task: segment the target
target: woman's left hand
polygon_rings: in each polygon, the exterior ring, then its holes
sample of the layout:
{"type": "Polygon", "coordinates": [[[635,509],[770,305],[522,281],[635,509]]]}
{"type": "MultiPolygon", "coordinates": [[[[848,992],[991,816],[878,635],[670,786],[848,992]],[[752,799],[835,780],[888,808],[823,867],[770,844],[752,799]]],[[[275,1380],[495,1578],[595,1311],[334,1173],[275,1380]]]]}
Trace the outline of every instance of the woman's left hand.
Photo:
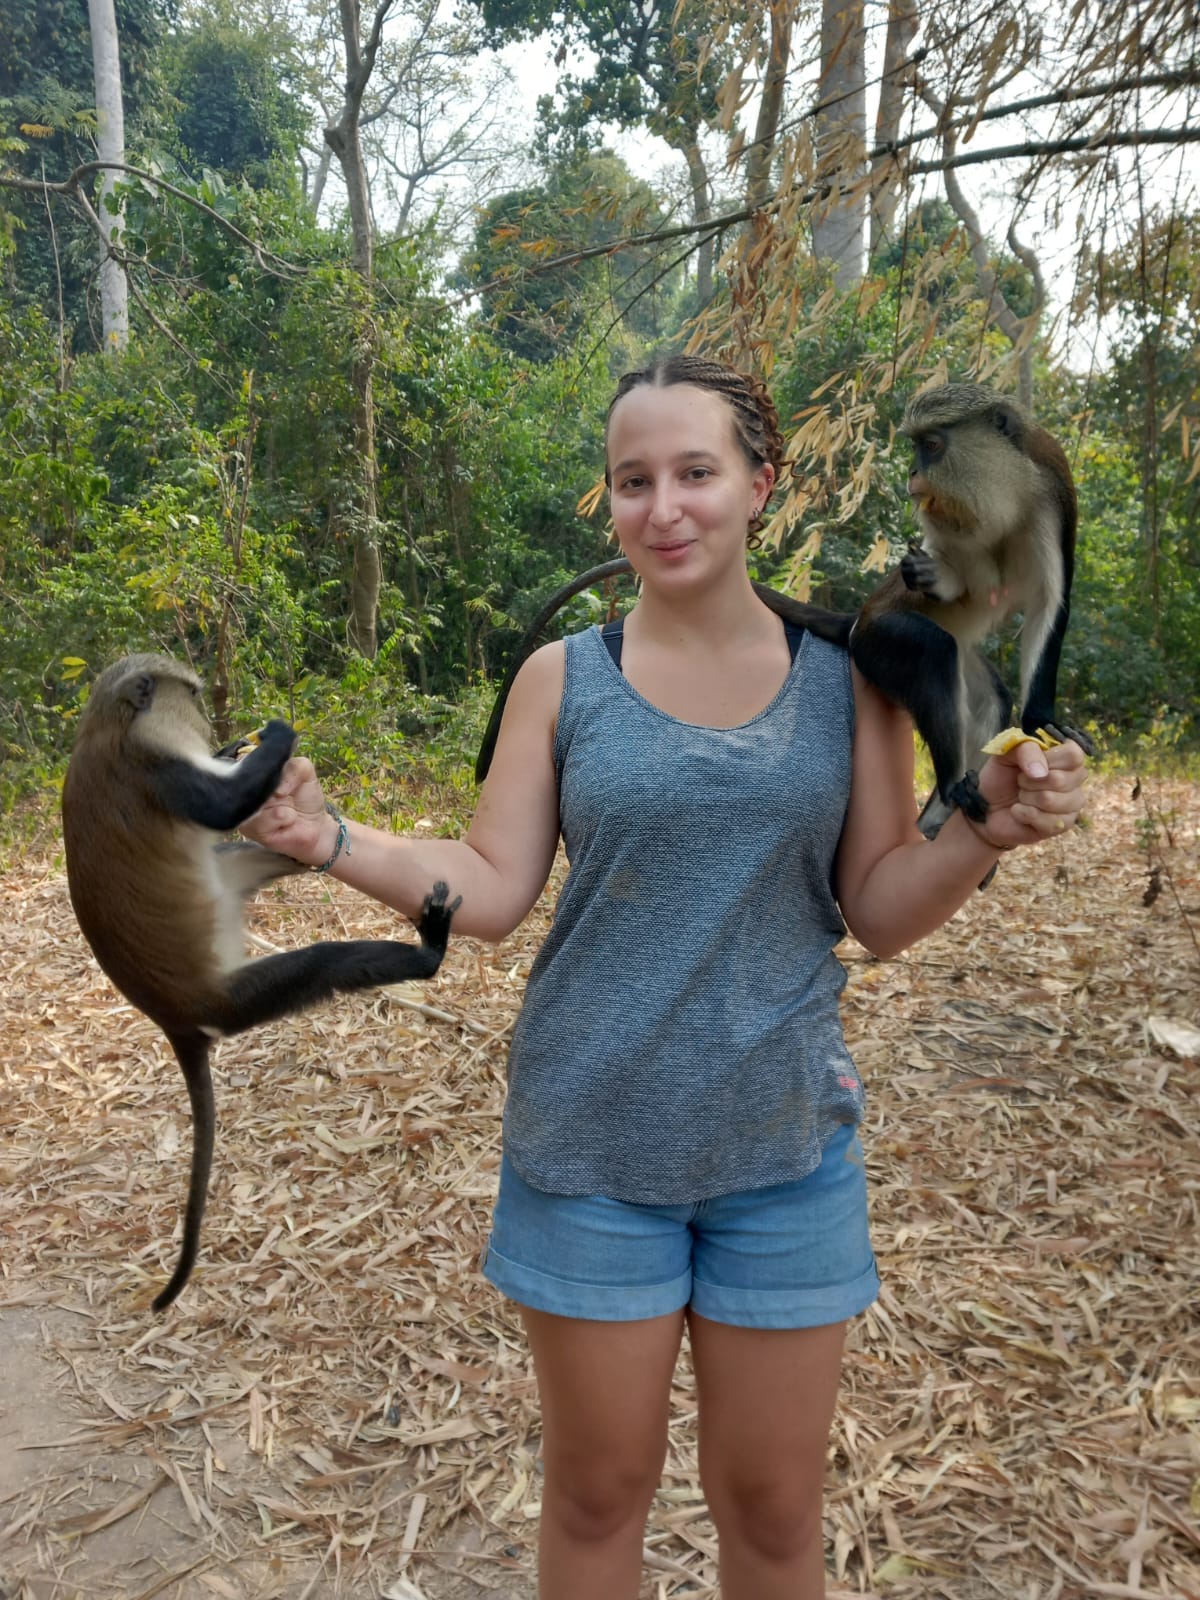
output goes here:
{"type": "Polygon", "coordinates": [[[1005,755],[990,757],[980,774],[979,787],[990,808],[985,821],[971,826],[994,847],[1008,849],[1060,836],[1074,826],[1083,807],[1086,759],[1082,748],[1071,739],[1044,752],[1034,740],[1023,741],[1005,755]]]}

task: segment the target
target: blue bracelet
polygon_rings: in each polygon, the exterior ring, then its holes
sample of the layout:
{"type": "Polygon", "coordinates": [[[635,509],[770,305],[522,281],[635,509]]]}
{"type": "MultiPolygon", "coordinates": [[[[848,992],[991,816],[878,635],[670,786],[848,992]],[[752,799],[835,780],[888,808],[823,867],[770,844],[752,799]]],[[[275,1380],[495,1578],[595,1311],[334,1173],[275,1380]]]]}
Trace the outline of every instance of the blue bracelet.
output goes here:
{"type": "Polygon", "coordinates": [[[332,853],[324,863],[313,868],[317,874],[328,873],[344,850],[347,857],[352,854],[346,821],[331,803],[326,802],[325,810],[338,823],[338,832],[332,853]]]}

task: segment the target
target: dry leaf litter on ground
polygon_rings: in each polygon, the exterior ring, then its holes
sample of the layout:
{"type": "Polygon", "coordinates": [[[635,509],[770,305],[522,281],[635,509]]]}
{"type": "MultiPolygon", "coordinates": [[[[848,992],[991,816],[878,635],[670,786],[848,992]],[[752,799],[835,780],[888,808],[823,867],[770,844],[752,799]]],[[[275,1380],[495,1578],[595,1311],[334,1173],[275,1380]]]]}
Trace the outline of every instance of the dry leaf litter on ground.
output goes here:
{"type": "MultiPolygon", "coordinates": [[[[0,1596],[58,1600],[371,1596],[403,1600],[531,1597],[540,1481],[535,1393],[517,1319],[476,1272],[496,1181],[506,1042],[552,900],[498,948],[458,939],[435,982],[348,1000],[222,1044],[215,1059],[220,1131],[200,1264],[181,1301],[160,1319],[147,1306],[173,1265],[191,1135],[182,1080],[160,1034],[107,986],[78,935],[58,868],[25,860],[0,881],[5,985],[0,1040],[0,1596]]],[[[883,1297],[853,1328],[827,1472],[830,1595],[937,1596],[952,1600],[1200,1600],[1200,950],[1200,795],[1192,785],[1095,783],[1087,831],[1002,861],[999,878],[942,932],[899,960],[879,964],[847,940],[846,1030],[870,1094],[864,1137],[883,1297]]],[[[694,1388],[685,1355],[677,1372],[670,1457],[646,1532],[646,1600],[716,1596],[715,1543],[696,1475],[694,1388]]],[[[256,905],[252,929],[273,946],[393,931],[388,913],[338,885],[294,880],[256,905]]]]}

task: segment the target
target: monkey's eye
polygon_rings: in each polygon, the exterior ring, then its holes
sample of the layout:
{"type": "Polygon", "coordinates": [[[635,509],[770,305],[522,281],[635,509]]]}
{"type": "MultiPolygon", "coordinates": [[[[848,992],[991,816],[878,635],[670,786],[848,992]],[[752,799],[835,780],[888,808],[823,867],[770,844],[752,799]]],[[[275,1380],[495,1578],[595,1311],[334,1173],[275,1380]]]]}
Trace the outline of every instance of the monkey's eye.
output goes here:
{"type": "Polygon", "coordinates": [[[946,435],[940,432],[931,432],[920,436],[914,441],[918,462],[923,466],[940,460],[946,449],[946,435]]]}

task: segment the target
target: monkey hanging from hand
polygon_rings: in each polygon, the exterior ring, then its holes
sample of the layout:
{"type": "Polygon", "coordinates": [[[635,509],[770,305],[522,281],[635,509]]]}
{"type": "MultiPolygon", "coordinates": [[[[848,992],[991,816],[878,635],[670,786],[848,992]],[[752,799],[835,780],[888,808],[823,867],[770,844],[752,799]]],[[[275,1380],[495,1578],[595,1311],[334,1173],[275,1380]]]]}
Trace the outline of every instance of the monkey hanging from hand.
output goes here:
{"type": "MultiPolygon", "coordinates": [[[[923,536],[853,616],[806,605],[756,582],[755,593],[778,616],[848,650],[864,677],[908,712],[931,753],[937,785],[920,817],[921,830],[932,837],[955,805],[976,821],[988,813],[976,781],[983,747],[1012,720],[1012,696],[978,645],[1016,612],[1023,612],[1020,685],[1022,729],[1031,734],[1042,727],[1056,739],[1072,738],[1091,754],[1091,740],[1055,718],[1057,670],[1068,621],[1078,507],[1069,466],[1059,443],[1031,420],[1015,400],[979,385],[955,382],[926,391],[910,401],[899,430],[913,441],[915,460],[908,486],[923,536]]],[[[523,637],[485,732],[475,772],[481,782],[490,766],[508,692],[519,669],[554,613],[574,595],[602,580],[633,569],[621,557],[583,574],[552,596],[523,637]]]]}
{"type": "Polygon", "coordinates": [[[197,677],[190,669],[166,655],[132,655],[107,668],[96,681],[82,715],[63,790],[63,830],[70,897],[81,929],[101,968],[121,993],[163,1029],[183,1072],[194,1119],[192,1161],[179,1261],[153,1306],[161,1311],[179,1296],[196,1258],[214,1146],[215,1112],[209,1056],[212,1040],[292,1013],[335,994],[434,975],[446,951],[453,911],[444,882],[433,885],[417,923],[419,945],[383,940],[323,942],[247,962],[243,942],[243,903],[265,883],[309,868],[249,841],[223,843],[217,838],[251,816],[271,796],[296,739],[287,722],[269,721],[241,760],[232,759],[235,746],[213,756],[197,677]]]}

